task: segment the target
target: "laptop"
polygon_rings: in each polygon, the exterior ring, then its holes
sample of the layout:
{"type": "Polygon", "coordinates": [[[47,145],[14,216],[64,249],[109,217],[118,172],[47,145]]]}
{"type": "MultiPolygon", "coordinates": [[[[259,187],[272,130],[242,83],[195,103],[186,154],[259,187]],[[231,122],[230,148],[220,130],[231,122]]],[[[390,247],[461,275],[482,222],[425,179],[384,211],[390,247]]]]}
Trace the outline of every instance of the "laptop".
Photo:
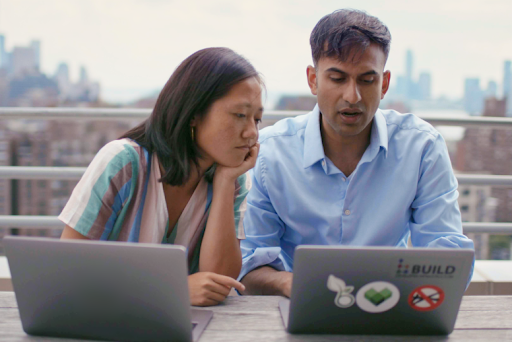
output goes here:
{"type": "Polygon", "coordinates": [[[291,298],[281,300],[279,306],[285,327],[289,333],[362,334],[421,335],[449,335],[453,330],[460,305],[468,280],[473,261],[474,251],[470,249],[437,249],[417,248],[413,249],[374,247],[357,248],[334,246],[298,246],[295,253],[291,298]]]}
{"type": "Polygon", "coordinates": [[[82,240],[64,240],[7,236],[3,240],[21,320],[24,331],[30,335],[118,341],[197,341],[213,315],[212,310],[191,309],[188,289],[185,247],[173,245],[158,245],[82,240]]]}

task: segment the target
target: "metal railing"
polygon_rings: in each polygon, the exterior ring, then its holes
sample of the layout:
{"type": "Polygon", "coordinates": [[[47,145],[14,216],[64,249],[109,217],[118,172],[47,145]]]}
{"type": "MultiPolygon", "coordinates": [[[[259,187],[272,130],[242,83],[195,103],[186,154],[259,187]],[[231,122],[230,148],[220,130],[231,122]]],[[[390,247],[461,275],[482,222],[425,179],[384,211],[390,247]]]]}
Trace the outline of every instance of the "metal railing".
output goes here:
{"type": "MultiPolygon", "coordinates": [[[[11,120],[47,120],[60,119],[83,120],[144,120],[151,114],[151,109],[101,108],[5,108],[0,108],[0,119],[11,120]]],[[[86,167],[34,167],[0,166],[0,179],[31,179],[54,180],[78,180],[84,174],[86,167]]],[[[459,117],[419,116],[433,125],[456,126],[502,129],[512,129],[512,118],[490,117],[459,117]]],[[[0,215],[0,227],[10,227],[40,229],[52,227],[63,227],[62,223],[54,216],[0,215]]],[[[504,175],[458,174],[456,176],[460,185],[472,185],[500,187],[512,187],[512,176],[504,175]]],[[[463,227],[465,233],[487,233],[512,235],[512,223],[480,222],[464,222],[463,227]]],[[[304,111],[265,111],[263,120],[272,121],[308,113],[304,111]]]]}
{"type": "MultiPolygon", "coordinates": [[[[49,120],[56,119],[89,120],[142,120],[147,118],[151,113],[151,109],[113,108],[41,108],[19,107],[0,107],[0,119],[12,119],[49,120]]],[[[492,117],[477,117],[473,116],[461,117],[452,117],[428,115],[420,117],[433,125],[475,127],[482,127],[498,129],[512,129],[512,118],[492,117]]],[[[287,117],[291,117],[309,113],[306,111],[287,111],[269,110],[264,112],[264,120],[279,120],[287,117]]]]}

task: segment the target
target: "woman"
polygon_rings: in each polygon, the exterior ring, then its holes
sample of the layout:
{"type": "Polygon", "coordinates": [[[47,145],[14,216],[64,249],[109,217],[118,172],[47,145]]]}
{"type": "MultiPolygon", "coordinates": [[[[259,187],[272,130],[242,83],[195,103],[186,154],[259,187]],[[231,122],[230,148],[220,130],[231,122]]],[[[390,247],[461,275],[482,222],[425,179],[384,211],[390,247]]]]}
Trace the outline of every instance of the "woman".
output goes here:
{"type": "Polygon", "coordinates": [[[109,143],[98,152],[74,190],[59,219],[67,224],[60,239],[90,239],[179,244],[187,247],[189,264],[189,292],[192,305],[214,305],[224,300],[232,287],[242,291],[244,286],[235,280],[241,270],[241,256],[239,240],[245,238],[242,222],[246,204],[245,198],[250,188],[250,178],[245,173],[254,166],[259,149],[257,126],[262,116],[261,81],[257,72],[247,60],[227,48],[208,48],[195,53],[182,62],[172,75],[160,93],[151,116],[138,126],[124,134],[120,139],[109,143]]]}

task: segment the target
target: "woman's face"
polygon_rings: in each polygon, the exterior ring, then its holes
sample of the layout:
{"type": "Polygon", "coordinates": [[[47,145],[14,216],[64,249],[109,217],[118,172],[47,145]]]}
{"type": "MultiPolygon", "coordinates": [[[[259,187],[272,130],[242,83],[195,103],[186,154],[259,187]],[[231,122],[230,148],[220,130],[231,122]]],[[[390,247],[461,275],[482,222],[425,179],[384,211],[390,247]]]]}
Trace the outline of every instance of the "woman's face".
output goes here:
{"type": "Polygon", "coordinates": [[[261,120],[263,112],[262,99],[262,90],[259,82],[254,76],[234,85],[226,95],[213,103],[206,115],[200,120],[193,120],[192,125],[194,129],[195,141],[198,146],[203,158],[201,162],[208,166],[214,163],[229,167],[235,167],[241,165],[249,151],[250,147],[256,143],[258,138],[258,124],[261,120]]]}

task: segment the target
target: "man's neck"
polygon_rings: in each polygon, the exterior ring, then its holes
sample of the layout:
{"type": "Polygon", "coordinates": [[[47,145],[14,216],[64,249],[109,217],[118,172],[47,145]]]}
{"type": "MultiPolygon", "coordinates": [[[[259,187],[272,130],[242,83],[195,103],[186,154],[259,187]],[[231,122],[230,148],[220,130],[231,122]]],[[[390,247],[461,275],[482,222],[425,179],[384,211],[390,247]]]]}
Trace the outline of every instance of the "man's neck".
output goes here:
{"type": "Polygon", "coordinates": [[[344,175],[348,177],[355,169],[356,167],[370,143],[372,123],[369,124],[360,134],[353,136],[347,136],[339,135],[331,129],[324,127],[329,124],[324,124],[322,118],[320,123],[321,129],[322,142],[325,154],[344,175]]]}

